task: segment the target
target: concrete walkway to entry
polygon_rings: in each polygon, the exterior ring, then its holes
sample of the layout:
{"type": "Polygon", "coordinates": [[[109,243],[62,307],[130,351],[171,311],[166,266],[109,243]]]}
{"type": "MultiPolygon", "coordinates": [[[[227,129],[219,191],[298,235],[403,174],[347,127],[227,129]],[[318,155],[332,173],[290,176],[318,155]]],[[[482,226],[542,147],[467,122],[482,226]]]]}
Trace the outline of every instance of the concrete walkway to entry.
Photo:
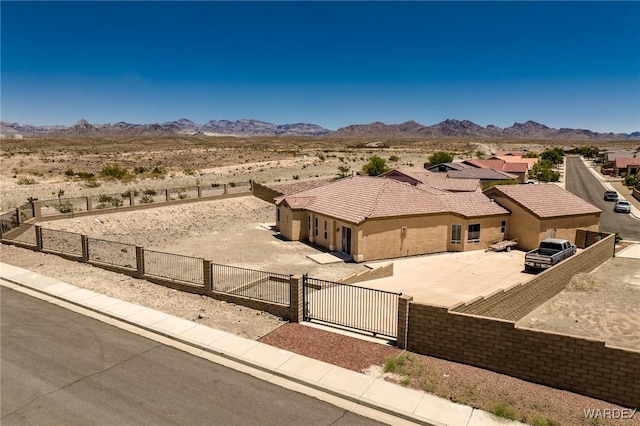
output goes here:
{"type": "Polygon", "coordinates": [[[214,329],[149,308],[113,298],[11,265],[0,263],[0,285],[8,287],[74,310],[99,320],[158,341],[270,382],[323,400],[352,412],[394,425],[405,425],[416,424],[442,426],[450,425],[463,426],[517,425],[521,423],[500,419],[483,411],[389,382],[380,377],[373,377],[319,361],[229,333],[214,329]]]}
{"type": "MultiPolygon", "coordinates": [[[[394,276],[363,282],[358,285],[376,289],[397,292],[413,296],[414,301],[431,305],[450,307],[461,302],[467,302],[480,296],[487,296],[531,279],[532,275],[523,272],[525,251],[497,252],[478,250],[465,252],[437,254],[404,259],[394,261],[394,276]]],[[[369,266],[375,267],[376,263],[370,263],[369,266]]]]}

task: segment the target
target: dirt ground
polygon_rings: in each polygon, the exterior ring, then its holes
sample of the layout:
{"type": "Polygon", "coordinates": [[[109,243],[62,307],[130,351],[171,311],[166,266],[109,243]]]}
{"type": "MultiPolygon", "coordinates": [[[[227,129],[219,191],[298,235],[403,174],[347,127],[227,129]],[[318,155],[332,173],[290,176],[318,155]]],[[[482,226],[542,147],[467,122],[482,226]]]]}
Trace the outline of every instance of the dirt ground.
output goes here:
{"type": "Polygon", "coordinates": [[[275,223],[275,207],[269,203],[250,195],[243,197],[160,207],[152,209],[42,222],[42,227],[84,234],[90,237],[140,245],[148,249],[204,258],[216,263],[285,274],[298,275],[306,273],[314,277],[329,280],[337,280],[366,269],[365,265],[345,262],[321,265],[309,259],[306,255],[322,253],[317,249],[302,242],[281,240],[271,228],[275,223]]]}
{"type": "Polygon", "coordinates": [[[586,288],[587,292],[579,288],[574,289],[568,288],[533,311],[518,322],[518,326],[533,328],[581,336],[605,341],[608,345],[636,350],[640,350],[640,259],[615,257],[597,268],[590,275],[596,284],[586,288]]]}

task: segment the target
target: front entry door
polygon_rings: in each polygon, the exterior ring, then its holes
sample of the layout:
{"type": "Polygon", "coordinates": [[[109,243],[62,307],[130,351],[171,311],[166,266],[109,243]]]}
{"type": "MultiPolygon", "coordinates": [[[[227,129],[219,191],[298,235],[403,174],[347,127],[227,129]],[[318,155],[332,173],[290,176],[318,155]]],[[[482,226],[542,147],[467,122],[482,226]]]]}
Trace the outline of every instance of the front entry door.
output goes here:
{"type": "Polygon", "coordinates": [[[342,252],[347,253],[345,254],[351,255],[351,228],[342,226],[342,252]]]}

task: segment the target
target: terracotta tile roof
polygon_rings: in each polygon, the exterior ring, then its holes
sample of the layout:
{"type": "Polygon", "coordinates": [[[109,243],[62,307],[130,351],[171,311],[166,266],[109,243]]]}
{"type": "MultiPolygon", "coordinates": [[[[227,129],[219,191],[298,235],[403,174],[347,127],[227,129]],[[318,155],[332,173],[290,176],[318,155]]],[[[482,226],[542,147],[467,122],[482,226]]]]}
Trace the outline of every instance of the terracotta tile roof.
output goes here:
{"type": "Polygon", "coordinates": [[[321,186],[326,185],[336,180],[335,178],[331,178],[327,179],[313,180],[303,181],[299,181],[288,183],[282,183],[266,185],[270,188],[284,195],[289,195],[301,192],[321,186]]]}
{"type": "Polygon", "coordinates": [[[461,170],[473,167],[471,165],[465,164],[461,162],[453,162],[449,163],[444,163],[433,166],[426,168],[430,171],[434,172],[438,172],[438,170],[437,170],[440,166],[444,166],[450,169],[457,170],[461,170]],[[435,170],[432,169],[437,169],[435,170]]]}
{"type": "Polygon", "coordinates": [[[496,154],[496,156],[500,156],[517,157],[521,157],[526,153],[523,151],[498,151],[496,154]]]}
{"type": "Polygon", "coordinates": [[[470,167],[470,168],[462,170],[454,170],[447,172],[447,176],[451,178],[466,179],[496,180],[500,180],[517,179],[518,176],[507,173],[491,169],[487,169],[470,167]]]}
{"type": "Polygon", "coordinates": [[[499,193],[504,195],[531,212],[539,218],[544,218],[599,213],[601,210],[580,198],[570,192],[565,190],[554,184],[535,184],[531,185],[502,185],[487,189],[484,194],[490,197],[499,193]]]}
{"type": "Polygon", "coordinates": [[[480,179],[460,179],[442,176],[444,174],[435,174],[429,177],[426,181],[421,184],[418,184],[418,187],[426,186],[429,187],[446,191],[455,192],[474,192],[480,189],[480,179]]]}
{"type": "Polygon", "coordinates": [[[449,193],[431,188],[417,188],[407,183],[381,178],[356,176],[336,181],[330,184],[288,196],[276,197],[276,205],[284,203],[295,209],[304,209],[354,223],[360,223],[366,219],[419,214],[454,213],[469,217],[502,214],[508,214],[508,211],[495,203],[481,193],[449,193]]]}
{"type": "Polygon", "coordinates": [[[509,163],[524,163],[528,164],[529,169],[531,169],[533,165],[538,163],[538,158],[531,158],[511,156],[501,156],[497,155],[489,158],[490,159],[495,159],[502,160],[509,163]]]}
{"type": "Polygon", "coordinates": [[[415,180],[419,182],[423,182],[431,176],[435,174],[427,170],[427,169],[419,167],[409,167],[405,168],[399,168],[391,170],[380,176],[385,177],[394,174],[394,172],[402,174],[415,180]]]}
{"type": "Polygon", "coordinates": [[[504,163],[502,171],[509,173],[525,173],[528,171],[529,167],[530,166],[526,163],[522,162],[508,162],[504,163]]]}
{"type": "Polygon", "coordinates": [[[619,169],[622,168],[626,168],[629,166],[640,166],[640,158],[616,158],[615,161],[615,167],[619,169]]]}

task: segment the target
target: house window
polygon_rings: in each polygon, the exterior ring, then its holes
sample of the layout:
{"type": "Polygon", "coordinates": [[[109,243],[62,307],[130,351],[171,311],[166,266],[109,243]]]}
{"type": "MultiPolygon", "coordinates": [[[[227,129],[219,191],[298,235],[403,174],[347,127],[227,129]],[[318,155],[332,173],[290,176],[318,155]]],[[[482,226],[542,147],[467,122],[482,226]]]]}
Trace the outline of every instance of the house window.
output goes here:
{"type": "Polygon", "coordinates": [[[461,243],[462,233],[462,225],[458,224],[452,224],[451,231],[451,243],[454,244],[459,244],[461,243]]]}
{"type": "Polygon", "coordinates": [[[311,217],[309,214],[308,219],[308,230],[311,231],[311,217]]]}
{"type": "Polygon", "coordinates": [[[277,222],[280,222],[281,218],[280,208],[278,208],[277,211],[277,222]]]}
{"type": "Polygon", "coordinates": [[[501,221],[501,225],[500,230],[501,234],[506,234],[506,221],[502,220],[504,221],[501,221]]]}
{"type": "Polygon", "coordinates": [[[476,243],[480,242],[480,224],[469,224],[468,227],[468,237],[467,242],[472,243],[476,243]]]}
{"type": "Polygon", "coordinates": [[[319,220],[316,216],[315,221],[315,236],[318,236],[319,234],[319,220]]]}
{"type": "Polygon", "coordinates": [[[325,240],[328,239],[328,229],[327,222],[325,219],[324,224],[324,238],[325,240]]]}

